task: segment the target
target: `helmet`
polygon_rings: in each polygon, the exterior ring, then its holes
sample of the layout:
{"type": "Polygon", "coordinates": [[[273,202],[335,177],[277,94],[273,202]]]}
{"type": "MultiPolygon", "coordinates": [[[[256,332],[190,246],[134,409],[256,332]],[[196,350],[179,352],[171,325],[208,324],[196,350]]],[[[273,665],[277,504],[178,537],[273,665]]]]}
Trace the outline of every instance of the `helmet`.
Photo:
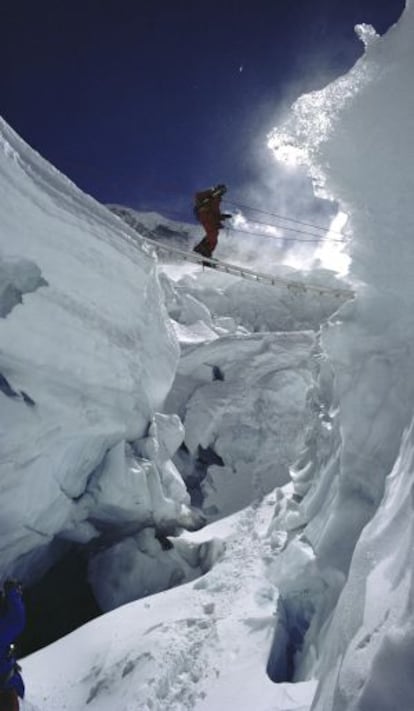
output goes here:
{"type": "Polygon", "coordinates": [[[227,186],[224,184],[217,184],[214,189],[216,191],[220,193],[221,194],[223,194],[227,192],[227,186]]]}

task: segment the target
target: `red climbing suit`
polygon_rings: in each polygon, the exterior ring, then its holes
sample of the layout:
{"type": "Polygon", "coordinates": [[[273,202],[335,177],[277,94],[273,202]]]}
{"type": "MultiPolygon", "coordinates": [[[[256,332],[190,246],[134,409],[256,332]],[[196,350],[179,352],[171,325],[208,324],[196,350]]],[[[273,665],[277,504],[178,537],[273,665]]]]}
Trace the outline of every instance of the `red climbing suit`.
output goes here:
{"type": "Polygon", "coordinates": [[[223,215],[220,210],[220,205],[222,197],[226,190],[225,185],[219,185],[213,188],[196,193],[195,198],[195,210],[197,218],[205,230],[205,235],[201,242],[194,247],[194,251],[199,253],[203,256],[210,257],[217,245],[219,231],[222,226],[222,221],[228,215],[223,215]]]}
{"type": "Polygon", "coordinates": [[[4,690],[0,691],[0,711],[19,711],[19,702],[17,694],[15,689],[4,690]]]}

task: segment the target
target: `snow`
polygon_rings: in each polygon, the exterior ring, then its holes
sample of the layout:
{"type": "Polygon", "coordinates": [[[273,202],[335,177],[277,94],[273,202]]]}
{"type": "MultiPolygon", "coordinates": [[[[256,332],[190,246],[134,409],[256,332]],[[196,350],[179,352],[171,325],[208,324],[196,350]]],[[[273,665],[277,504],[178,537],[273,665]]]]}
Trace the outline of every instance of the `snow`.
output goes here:
{"type": "Polygon", "coordinates": [[[88,576],[100,607],[111,612],[23,661],[28,694],[25,708],[135,707],[144,708],[220,707],[234,696],[241,669],[249,670],[249,680],[237,694],[246,709],[254,702],[259,685],[263,709],[307,709],[316,683],[273,685],[266,672],[278,592],[265,579],[263,567],[268,550],[266,531],[273,513],[273,500],[262,497],[287,480],[289,464],[311,419],[307,394],[313,379],[316,324],[337,307],[337,297],[314,295],[315,308],[299,317],[301,295],[288,294],[273,308],[276,290],[255,291],[264,313],[260,324],[250,311],[248,298],[241,298],[239,280],[216,274],[213,282],[196,267],[179,276],[179,267],[165,265],[159,273],[152,254],[130,229],[60,176],[4,125],[4,145],[14,145],[18,158],[5,150],[3,171],[7,177],[5,198],[17,204],[1,231],[4,269],[10,282],[17,284],[15,264],[26,265],[26,283],[19,278],[20,299],[1,322],[8,348],[2,352],[4,441],[2,495],[4,504],[3,531],[11,540],[2,553],[3,571],[21,575],[28,584],[43,574],[59,554],[51,542],[62,540],[84,545],[97,541],[89,556],[88,576]],[[192,508],[183,480],[188,474],[198,492],[197,509],[192,508]],[[222,294],[224,306],[218,314],[207,296],[222,294]],[[181,533],[218,518],[198,534],[181,533]],[[202,447],[210,452],[200,471],[198,455],[202,447]],[[21,239],[30,217],[31,244],[21,239]],[[31,407],[20,395],[26,391],[34,401],[31,407]],[[26,192],[34,193],[36,202],[26,204],[26,192]],[[48,195],[56,189],[52,212],[48,195]],[[210,461],[214,447],[220,466],[210,461]],[[27,358],[27,343],[34,352],[27,358]]]}
{"type": "Polygon", "coordinates": [[[220,458],[220,466],[210,466],[202,485],[205,512],[211,517],[226,515],[245,507],[260,494],[268,493],[276,486],[287,482],[289,465],[302,437],[303,430],[311,416],[307,408],[307,392],[312,380],[312,351],[315,345],[314,336],[308,332],[221,336],[220,339],[187,350],[182,355],[175,382],[167,399],[166,408],[181,415],[185,430],[185,443],[192,458],[197,457],[199,447],[214,453],[220,458]]]}
{"type": "Polygon", "coordinates": [[[366,44],[366,54],[349,73],[322,91],[299,99],[287,124],[277,129],[269,141],[276,152],[284,142],[297,147],[301,158],[309,162],[317,189],[334,197],[349,216],[351,278],[361,284],[357,298],[342,308],[336,322],[323,327],[322,344],[335,374],[335,409],[338,414],[333,445],[310,488],[302,507],[303,535],[311,543],[317,566],[316,572],[308,565],[310,575],[328,577],[323,600],[315,617],[297,669],[297,679],[312,670],[321,680],[312,710],[412,708],[412,688],[405,671],[412,649],[412,627],[409,615],[401,608],[400,572],[389,570],[387,548],[392,548],[393,567],[398,568],[398,548],[412,545],[410,518],[400,532],[390,524],[387,543],[375,534],[368,560],[364,540],[370,530],[378,531],[392,513],[389,500],[392,489],[387,479],[406,449],[404,432],[411,428],[413,404],[412,375],[412,269],[413,265],[411,196],[413,188],[411,139],[412,125],[412,55],[413,9],[409,4],[401,21],[381,39],[365,27],[358,29],[366,44]],[[365,629],[367,611],[378,610],[378,598],[385,600],[385,610],[365,629]],[[392,609],[399,609],[398,622],[393,621],[392,609]],[[385,579],[384,566],[390,571],[385,579]]]}
{"type": "Polygon", "coordinates": [[[3,546],[0,554],[4,577],[17,574],[30,586],[64,553],[67,542],[89,547],[88,577],[102,610],[113,611],[24,660],[28,709],[97,707],[184,708],[195,704],[222,707],[223,699],[232,697],[240,668],[251,669],[251,677],[240,693],[240,704],[252,704],[260,685],[263,708],[300,709],[307,708],[316,682],[275,687],[266,673],[277,595],[262,571],[268,544],[265,532],[273,512],[273,502],[262,497],[288,478],[288,465],[311,418],[306,396],[313,377],[313,352],[317,347],[314,327],[339,304],[336,295],[314,296],[315,309],[300,317],[301,331],[293,314],[302,297],[292,292],[272,311],[276,289],[260,293],[264,317],[259,325],[239,291],[239,280],[216,274],[211,281],[197,266],[181,275],[179,265],[159,268],[151,251],[132,229],[81,192],[30,149],[2,123],[1,194],[6,216],[1,226],[2,271],[4,275],[1,368],[3,546]],[[198,497],[195,509],[183,481],[187,474],[198,497]],[[206,296],[225,294],[219,314],[206,296]],[[208,455],[200,470],[198,456],[204,445],[208,455]],[[214,519],[199,535],[187,533],[214,519]]]}
{"type": "MultiPolygon", "coordinates": [[[[198,711],[220,711],[225,707],[245,709],[259,708],[265,711],[305,710],[316,685],[314,681],[276,686],[267,678],[265,670],[275,609],[275,591],[264,581],[261,569],[261,547],[266,545],[265,531],[272,514],[272,498],[255,508],[209,526],[208,538],[226,539],[226,550],[211,571],[196,582],[127,605],[90,623],[74,633],[25,660],[25,675],[34,690],[31,699],[44,710],[56,705],[71,710],[88,707],[103,710],[117,708],[150,710],[194,708],[198,711]],[[234,559],[244,561],[238,575],[234,574],[234,559]],[[253,542],[246,551],[245,544],[249,538],[253,542]],[[45,664],[50,671],[44,676],[45,664]],[[58,663],[64,657],[65,663],[58,663]]],[[[186,538],[199,543],[207,538],[203,530],[195,534],[186,534],[186,538]]],[[[25,709],[38,708],[29,701],[25,705],[25,709]]]]}
{"type": "MultiPolygon", "coordinates": [[[[265,286],[194,265],[159,261],[144,239],[155,232],[160,240],[195,240],[191,227],[117,207],[126,223],[84,194],[34,152],[2,121],[0,150],[0,377],[2,536],[0,559],[3,575],[20,575],[28,587],[45,573],[69,541],[88,552],[88,577],[104,615],[22,660],[27,696],[24,711],[108,709],[151,711],[386,711],[413,708],[413,478],[414,474],[413,299],[412,45],[414,10],[409,4],[400,22],[381,38],[367,25],[356,28],[366,52],[351,71],[322,90],[300,98],[268,140],[276,156],[306,163],[317,192],[336,200],[348,240],[348,255],[331,240],[315,249],[339,265],[355,292],[355,299],[337,298],[341,278],[322,266],[310,272],[268,262],[269,252],[254,255],[262,271],[295,278],[303,287],[265,286]],[[311,282],[333,290],[321,293],[306,288],[311,282]]],[[[223,259],[232,242],[220,242],[216,256],[223,259]]],[[[237,255],[240,261],[255,248],[246,242],[237,255]]]]}
{"type": "Polygon", "coordinates": [[[0,237],[3,317],[0,322],[2,347],[0,371],[11,392],[28,394],[31,402],[2,394],[0,407],[3,514],[1,528],[3,547],[0,561],[5,575],[12,573],[32,579],[41,572],[39,553],[48,561],[49,545],[56,539],[84,541],[97,537],[107,499],[138,527],[153,521],[190,519],[189,497],[179,476],[173,502],[169,497],[170,479],[175,477],[156,462],[146,468],[128,449],[127,442],[144,437],[171,386],[179,353],[177,341],[166,314],[154,258],[145,247],[138,248],[130,231],[98,203],[84,195],[27,146],[2,122],[0,165],[2,216],[0,237]],[[116,468],[119,475],[116,500],[112,500],[110,468],[116,468]],[[139,489],[140,509],[129,505],[139,489]],[[146,495],[143,482],[151,480],[146,495]],[[150,489],[156,487],[155,500],[150,489]]]}

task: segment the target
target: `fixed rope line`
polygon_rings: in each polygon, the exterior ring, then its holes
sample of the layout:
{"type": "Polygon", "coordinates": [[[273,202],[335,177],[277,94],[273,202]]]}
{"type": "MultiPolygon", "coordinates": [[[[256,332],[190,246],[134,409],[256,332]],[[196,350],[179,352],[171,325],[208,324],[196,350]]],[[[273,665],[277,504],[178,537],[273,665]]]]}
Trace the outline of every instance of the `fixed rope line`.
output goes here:
{"type": "MultiPolygon", "coordinates": [[[[319,242],[331,242],[346,243],[345,239],[341,239],[325,237],[324,238],[307,231],[303,231],[283,225],[275,225],[255,220],[252,223],[268,227],[272,227],[283,230],[293,232],[296,234],[308,235],[314,239],[306,239],[289,237],[285,237],[254,231],[247,230],[241,227],[232,227],[227,223],[224,229],[242,232],[256,236],[260,236],[267,237],[279,240],[316,243],[319,242]]],[[[183,213],[176,211],[169,210],[169,214],[174,214],[178,217],[183,218],[183,213]]]]}
{"type": "MultiPolygon", "coordinates": [[[[316,239],[309,240],[290,238],[289,242],[297,241],[298,242],[339,242],[344,243],[347,241],[345,237],[338,239],[334,237],[323,237],[307,230],[300,230],[295,227],[289,227],[286,225],[274,225],[267,222],[262,222],[259,220],[247,220],[247,222],[251,222],[257,225],[261,225],[265,227],[271,227],[289,232],[294,232],[295,234],[308,235],[316,239]]],[[[171,215],[175,215],[183,220],[184,214],[175,210],[167,210],[171,215]]],[[[308,225],[311,227],[336,234],[342,234],[333,230],[329,230],[329,228],[316,227],[315,225],[308,225]]],[[[250,232],[247,230],[241,229],[238,231],[250,234],[259,235],[259,232],[250,232]]],[[[283,220],[291,220],[300,224],[306,224],[288,217],[284,217],[283,220]]],[[[283,239],[282,237],[278,237],[275,235],[263,235],[263,237],[273,237],[276,239],[283,239]]],[[[268,213],[264,210],[258,210],[258,212],[262,212],[271,215],[275,214],[270,212],[268,213]]],[[[229,201],[230,205],[236,206],[237,204],[229,201]]],[[[234,230],[239,228],[230,228],[234,230]]],[[[241,204],[239,207],[243,207],[241,204]]]]}
{"type": "Polygon", "coordinates": [[[337,230],[330,229],[329,227],[325,227],[302,221],[294,218],[286,217],[274,212],[268,211],[258,208],[226,200],[228,204],[245,209],[258,212],[264,214],[270,215],[279,219],[296,223],[301,225],[310,227],[325,232],[332,232],[342,236],[344,241],[346,241],[341,232],[337,230]]]}
{"type": "MultiPolygon", "coordinates": [[[[305,232],[305,230],[299,230],[294,227],[287,227],[284,225],[271,225],[267,222],[258,222],[258,220],[250,220],[251,224],[257,225],[261,225],[265,227],[273,227],[279,230],[285,230],[300,235],[308,235],[315,239],[302,239],[299,237],[291,237],[289,241],[302,242],[340,242],[341,244],[345,244],[345,240],[334,237],[322,237],[312,232],[305,232]]],[[[265,235],[277,239],[285,239],[282,237],[277,237],[277,235],[265,235]]],[[[240,229],[239,232],[247,232],[247,230],[240,229]]],[[[259,234],[259,232],[250,232],[250,234],[259,234]]],[[[233,227],[230,229],[238,229],[233,227]]]]}
{"type": "MultiPolygon", "coordinates": [[[[284,238],[273,235],[263,234],[262,236],[274,237],[276,239],[285,239],[289,241],[298,241],[303,242],[307,241],[312,242],[322,242],[324,241],[344,243],[348,241],[344,238],[340,239],[319,236],[314,233],[283,225],[275,225],[255,220],[251,220],[255,224],[280,229],[298,234],[308,235],[314,238],[313,240],[306,240],[298,238],[284,238]]],[[[169,213],[177,216],[183,219],[184,214],[181,212],[169,210],[169,213]]],[[[263,233],[255,232],[251,232],[247,230],[236,228],[229,228],[245,232],[249,234],[259,235],[263,233]]],[[[339,232],[326,228],[317,227],[317,229],[322,229],[326,232],[331,232],[337,234],[341,234],[339,232]]],[[[297,222],[300,222],[291,218],[280,218],[297,222]]],[[[232,202],[226,201],[231,205],[237,206],[237,204],[232,202]]],[[[266,211],[261,210],[260,212],[273,215],[273,213],[266,213],[266,211]]],[[[315,228],[317,226],[308,225],[315,228]]],[[[300,223],[305,225],[308,223],[300,223]]],[[[226,229],[230,226],[226,225],[226,229]]]]}
{"type": "MultiPolygon", "coordinates": [[[[285,217],[276,213],[226,200],[226,203],[232,206],[238,207],[269,215],[285,221],[292,222],[325,232],[336,234],[341,236],[341,239],[329,238],[325,238],[326,241],[348,242],[349,240],[343,236],[341,232],[329,228],[316,225],[298,220],[294,218],[285,217]]],[[[314,237],[318,237],[318,236],[311,232],[287,226],[288,225],[277,225],[261,222],[256,220],[252,220],[253,223],[264,225],[281,229],[299,234],[304,234],[314,237]]],[[[187,212],[168,209],[168,214],[174,215],[185,222],[188,217],[187,212]]],[[[141,208],[141,211],[157,212],[157,208],[145,207],[147,208],[141,208]]],[[[318,242],[319,241],[323,241],[323,237],[319,237],[318,242]]]]}
{"type": "Polygon", "coordinates": [[[292,242],[315,243],[328,242],[331,240],[321,240],[321,238],[315,236],[311,239],[288,237],[273,235],[272,234],[246,230],[242,228],[231,227],[231,226],[227,224],[223,229],[231,231],[236,232],[244,233],[256,236],[261,237],[269,238],[285,242],[288,241],[292,242]]]}
{"type": "Polygon", "coordinates": [[[253,271],[253,270],[235,265],[212,258],[207,258],[192,251],[188,252],[175,247],[171,247],[159,242],[147,235],[156,236],[149,230],[145,230],[146,235],[142,236],[137,233],[139,239],[152,245],[157,252],[164,252],[173,255],[184,261],[188,261],[202,265],[207,263],[218,271],[245,278],[258,282],[266,283],[273,286],[284,286],[290,290],[302,293],[309,291],[316,292],[320,294],[332,294],[337,298],[351,298],[355,295],[351,289],[320,286],[319,285],[300,282],[253,271]]]}

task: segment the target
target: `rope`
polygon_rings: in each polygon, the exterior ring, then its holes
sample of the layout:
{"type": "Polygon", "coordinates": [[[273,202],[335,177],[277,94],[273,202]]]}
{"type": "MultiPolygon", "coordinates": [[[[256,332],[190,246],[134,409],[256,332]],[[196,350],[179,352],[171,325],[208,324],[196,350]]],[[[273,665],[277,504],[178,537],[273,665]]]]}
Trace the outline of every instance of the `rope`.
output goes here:
{"type": "MultiPolygon", "coordinates": [[[[331,240],[324,240],[318,237],[313,239],[307,239],[288,237],[273,235],[267,233],[263,233],[254,231],[246,230],[242,228],[231,227],[227,223],[224,229],[235,232],[239,232],[248,234],[260,237],[264,237],[281,241],[285,242],[289,241],[290,242],[317,243],[327,241],[331,240]]],[[[335,239],[332,241],[341,241],[335,239]]],[[[264,223],[255,223],[258,224],[266,224],[264,223]]],[[[273,227],[277,227],[274,224],[273,227]]]]}
{"type": "MultiPolygon", "coordinates": [[[[347,238],[343,237],[342,233],[336,230],[306,222],[293,218],[283,216],[276,213],[234,202],[226,199],[226,203],[232,206],[250,210],[275,217],[281,220],[293,222],[300,225],[307,226],[320,231],[333,233],[342,236],[339,239],[325,237],[325,241],[331,241],[347,243],[347,238]]],[[[319,237],[313,233],[305,230],[302,230],[284,225],[271,224],[255,220],[254,223],[265,226],[270,226],[293,232],[296,234],[302,234],[317,238],[313,240],[303,240],[299,238],[296,241],[315,241],[324,241],[324,237],[319,237]]],[[[186,212],[168,208],[164,211],[179,218],[184,221],[189,218],[186,212]]],[[[157,212],[157,208],[145,207],[141,207],[139,211],[157,212]]],[[[238,230],[244,231],[248,234],[260,235],[260,233],[256,232],[250,232],[246,230],[238,230]]],[[[289,241],[295,241],[292,237],[289,241]]],[[[275,237],[277,240],[282,238],[275,237]]],[[[262,235],[265,236],[272,236],[270,235],[262,235]]]]}
{"type": "Polygon", "coordinates": [[[336,230],[328,229],[330,228],[306,222],[293,218],[283,216],[277,213],[268,211],[258,208],[226,200],[229,204],[234,206],[272,216],[282,220],[293,222],[301,225],[306,226],[325,232],[332,232],[336,234],[341,235],[344,241],[346,241],[341,232],[336,230]]]}

